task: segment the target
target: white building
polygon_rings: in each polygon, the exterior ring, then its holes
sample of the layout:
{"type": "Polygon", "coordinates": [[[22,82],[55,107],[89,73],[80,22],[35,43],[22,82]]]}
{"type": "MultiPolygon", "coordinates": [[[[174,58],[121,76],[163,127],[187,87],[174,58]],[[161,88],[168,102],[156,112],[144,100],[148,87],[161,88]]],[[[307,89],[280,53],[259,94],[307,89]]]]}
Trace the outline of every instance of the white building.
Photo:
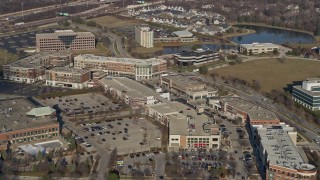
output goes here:
{"type": "Polygon", "coordinates": [[[150,48],[153,47],[153,40],[154,34],[152,30],[146,25],[140,25],[135,27],[135,41],[139,43],[142,47],[150,48]]]}
{"type": "Polygon", "coordinates": [[[240,44],[240,53],[247,51],[247,53],[248,55],[251,50],[253,54],[270,53],[271,53],[275,50],[279,50],[279,46],[275,44],[271,43],[260,43],[254,42],[256,43],[248,44],[240,44]]]}
{"type": "Polygon", "coordinates": [[[293,86],[293,90],[292,92],[293,98],[295,101],[312,110],[320,110],[320,78],[311,78],[304,81],[303,80],[302,86],[298,85],[299,86],[293,86]]]}
{"type": "Polygon", "coordinates": [[[264,179],[302,179],[315,180],[317,173],[316,167],[310,164],[303,159],[297,147],[296,148],[297,132],[292,127],[285,125],[281,125],[277,126],[263,126],[257,129],[257,147],[259,154],[259,158],[261,162],[262,169],[266,171],[266,176],[264,179]]]}
{"type": "Polygon", "coordinates": [[[152,117],[156,120],[169,127],[169,148],[175,150],[182,148],[187,148],[191,149],[202,148],[210,149],[215,148],[220,148],[221,136],[219,130],[219,126],[208,121],[208,117],[204,115],[200,115],[193,109],[181,103],[177,102],[168,101],[166,102],[147,106],[147,112],[148,116],[152,117]]]}
{"type": "Polygon", "coordinates": [[[155,103],[159,100],[156,99],[157,95],[157,93],[151,89],[138,82],[128,78],[124,77],[108,77],[100,80],[100,82],[105,88],[105,92],[109,91],[114,97],[122,100],[127,104],[133,108],[143,107],[143,106],[156,104],[155,103]]]}

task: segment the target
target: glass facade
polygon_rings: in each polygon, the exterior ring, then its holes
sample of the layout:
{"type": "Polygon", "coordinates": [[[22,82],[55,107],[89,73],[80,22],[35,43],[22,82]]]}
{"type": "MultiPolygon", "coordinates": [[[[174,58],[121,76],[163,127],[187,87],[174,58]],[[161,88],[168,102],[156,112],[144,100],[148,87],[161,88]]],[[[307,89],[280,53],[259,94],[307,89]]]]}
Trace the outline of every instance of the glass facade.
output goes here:
{"type": "Polygon", "coordinates": [[[312,108],[320,108],[320,96],[313,96],[294,87],[293,90],[293,94],[292,94],[296,101],[300,102],[298,103],[305,105],[303,106],[308,106],[312,108]]]}

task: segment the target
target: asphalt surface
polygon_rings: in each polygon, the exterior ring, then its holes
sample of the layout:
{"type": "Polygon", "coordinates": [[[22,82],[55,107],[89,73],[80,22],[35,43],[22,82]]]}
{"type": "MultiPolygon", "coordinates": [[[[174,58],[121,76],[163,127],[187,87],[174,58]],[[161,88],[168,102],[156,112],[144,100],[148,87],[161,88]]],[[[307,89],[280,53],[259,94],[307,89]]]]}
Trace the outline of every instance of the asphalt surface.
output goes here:
{"type": "MultiPolygon", "coordinates": [[[[201,80],[209,85],[214,86],[222,87],[234,92],[240,96],[241,97],[248,101],[256,104],[277,114],[277,115],[280,119],[282,121],[286,123],[295,128],[304,134],[304,135],[312,140],[319,136],[320,130],[319,126],[314,123],[306,121],[293,113],[285,107],[284,106],[274,102],[268,98],[260,94],[253,91],[251,91],[251,94],[245,93],[244,92],[229,85],[220,80],[221,81],[216,81],[214,82],[208,78],[201,76],[197,77],[202,79],[201,80]]],[[[316,144],[315,142],[311,142],[310,144],[309,142],[309,147],[316,150],[320,150],[320,144],[316,144]]]]}

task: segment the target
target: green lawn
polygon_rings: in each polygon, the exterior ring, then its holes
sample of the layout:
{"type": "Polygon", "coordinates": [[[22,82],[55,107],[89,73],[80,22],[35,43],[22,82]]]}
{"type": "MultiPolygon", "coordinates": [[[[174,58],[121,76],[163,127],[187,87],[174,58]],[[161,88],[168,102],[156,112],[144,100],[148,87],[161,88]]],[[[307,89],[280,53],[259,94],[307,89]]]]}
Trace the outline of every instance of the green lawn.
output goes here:
{"type": "Polygon", "coordinates": [[[276,59],[263,59],[234,65],[219,69],[211,71],[217,73],[221,76],[230,76],[245,80],[252,83],[252,80],[256,80],[260,82],[261,86],[261,91],[265,92],[269,92],[273,89],[281,90],[286,87],[294,81],[301,81],[307,78],[320,77],[320,62],[303,60],[301,59],[287,59],[282,63],[276,59]]]}

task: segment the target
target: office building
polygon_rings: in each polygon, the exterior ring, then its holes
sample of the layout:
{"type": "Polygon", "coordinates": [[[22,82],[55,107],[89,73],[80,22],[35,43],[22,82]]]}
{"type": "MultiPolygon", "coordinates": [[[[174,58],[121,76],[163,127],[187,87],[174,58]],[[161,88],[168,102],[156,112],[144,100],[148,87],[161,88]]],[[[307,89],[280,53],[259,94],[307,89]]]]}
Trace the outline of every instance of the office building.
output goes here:
{"type": "Polygon", "coordinates": [[[295,86],[293,86],[292,92],[293,100],[294,100],[305,107],[312,110],[320,110],[320,79],[318,78],[311,78],[304,81],[302,83],[302,87],[301,85],[295,86]]]}
{"type": "Polygon", "coordinates": [[[299,180],[317,180],[317,172],[316,167],[304,161],[300,154],[299,150],[296,146],[297,133],[293,128],[286,125],[280,125],[278,126],[264,126],[257,129],[257,146],[259,154],[260,165],[262,169],[266,172],[266,177],[263,179],[270,180],[282,179],[299,180]]]}
{"type": "Polygon", "coordinates": [[[171,75],[169,76],[163,76],[161,79],[161,84],[162,88],[169,90],[172,93],[177,95],[182,96],[189,100],[195,100],[206,99],[207,97],[211,97],[216,95],[217,91],[218,90],[210,87],[209,87],[204,83],[189,78],[189,77],[181,75],[171,75]]]}
{"type": "Polygon", "coordinates": [[[95,49],[95,36],[90,32],[75,32],[72,30],[57,30],[53,33],[48,33],[36,34],[36,46],[38,51],[53,51],[72,50],[88,50],[95,49]]]}
{"type": "Polygon", "coordinates": [[[153,42],[154,34],[153,32],[148,25],[142,24],[143,25],[136,26],[135,29],[135,41],[141,46],[146,48],[150,48],[153,47],[153,42]]]}
{"type": "Polygon", "coordinates": [[[5,149],[9,141],[14,145],[16,144],[35,141],[37,140],[50,139],[55,136],[58,136],[59,130],[59,125],[56,119],[55,114],[55,110],[49,107],[40,107],[38,108],[26,99],[21,97],[22,98],[16,98],[4,99],[0,100],[0,122],[1,126],[0,137],[0,149],[5,149]]]}
{"type": "Polygon", "coordinates": [[[45,70],[48,69],[55,67],[61,67],[70,66],[72,63],[72,55],[71,53],[63,52],[42,52],[16,61],[6,65],[3,65],[3,78],[8,80],[26,83],[34,83],[37,81],[45,79],[45,70]]]}
{"type": "Polygon", "coordinates": [[[175,63],[176,64],[180,66],[197,66],[215,61],[219,60],[219,54],[218,52],[214,52],[210,50],[198,49],[194,51],[182,51],[181,53],[174,55],[174,59],[175,63]]]}
{"type": "Polygon", "coordinates": [[[271,43],[254,43],[250,44],[240,44],[240,53],[244,53],[246,51],[249,56],[250,51],[252,51],[252,54],[258,54],[267,53],[271,53],[275,50],[279,50],[279,46],[275,44],[271,43]]]}
{"type": "Polygon", "coordinates": [[[85,54],[83,55],[79,55],[74,58],[74,67],[77,68],[92,70],[99,70],[104,71],[113,76],[127,76],[139,80],[148,79],[154,77],[158,77],[167,71],[167,61],[155,58],[147,59],[120,58],[100,56],[96,56],[91,54],[85,54]]]}
{"type": "Polygon", "coordinates": [[[155,35],[154,39],[154,43],[172,43],[189,42],[193,42],[198,41],[198,38],[191,33],[192,32],[186,31],[176,31],[172,33],[167,35],[162,35],[160,31],[159,34],[160,35],[155,35]]]}
{"type": "Polygon", "coordinates": [[[87,84],[90,79],[90,71],[86,70],[70,68],[62,67],[57,67],[50,70],[46,70],[45,72],[46,78],[46,84],[47,86],[60,87],[64,87],[76,89],[82,89],[87,87],[87,84]]]}

